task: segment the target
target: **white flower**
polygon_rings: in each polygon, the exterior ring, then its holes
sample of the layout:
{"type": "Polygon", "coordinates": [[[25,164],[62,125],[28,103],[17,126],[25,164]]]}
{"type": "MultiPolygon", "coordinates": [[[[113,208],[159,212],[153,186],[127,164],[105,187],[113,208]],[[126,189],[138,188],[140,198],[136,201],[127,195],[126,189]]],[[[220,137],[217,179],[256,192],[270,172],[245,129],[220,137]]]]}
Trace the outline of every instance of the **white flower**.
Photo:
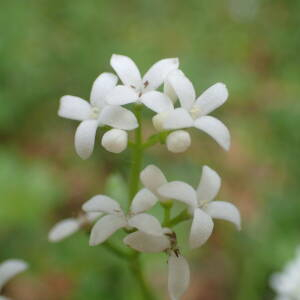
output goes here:
{"type": "Polygon", "coordinates": [[[221,178],[216,172],[207,166],[203,166],[202,174],[198,188],[196,190],[186,183],[179,181],[170,182],[158,188],[158,193],[165,197],[166,197],[180,201],[188,205],[192,213],[193,217],[189,241],[191,248],[199,247],[205,243],[210,236],[212,232],[214,224],[212,218],[223,219],[234,223],[239,230],[240,228],[240,214],[237,208],[232,204],[228,202],[218,201],[211,201],[216,197],[221,185],[221,178]]]}
{"type": "Polygon", "coordinates": [[[112,106],[107,104],[106,99],[107,94],[116,86],[118,79],[114,74],[108,73],[101,73],[93,84],[90,97],[90,103],[78,97],[72,96],[63,96],[60,101],[60,105],[58,115],[65,118],[82,121],[76,130],[75,139],[75,148],[78,155],[83,159],[87,159],[92,154],[94,146],[96,131],[99,126],[107,125],[117,129],[128,130],[132,130],[139,126],[138,125],[135,115],[131,111],[119,106],[112,106]]]}
{"type": "Polygon", "coordinates": [[[111,58],[111,65],[120,78],[124,85],[119,85],[114,88],[112,92],[111,91],[107,97],[108,104],[117,105],[123,105],[136,102],[138,103],[142,103],[149,108],[157,113],[173,109],[173,104],[167,96],[160,92],[155,91],[164,81],[167,75],[172,71],[178,68],[179,62],[177,58],[171,58],[163,59],[155,63],[146,73],[142,78],[139,70],[135,63],[130,58],[126,56],[113,54],[111,58]]]}
{"type": "MultiPolygon", "coordinates": [[[[27,263],[22,260],[16,259],[9,259],[0,264],[0,292],[5,284],[12,278],[18,274],[26,270],[28,267],[27,263]]],[[[0,297],[1,300],[8,300],[8,298],[1,296],[0,297]]]]}
{"type": "Polygon", "coordinates": [[[87,224],[90,224],[102,215],[101,213],[88,213],[75,218],[68,218],[60,221],[53,226],[48,235],[48,240],[53,243],[58,242],[72,235],[78,231],[87,224]]]}
{"type": "Polygon", "coordinates": [[[190,146],[191,144],[191,138],[189,133],[183,130],[178,130],[171,133],[167,136],[166,142],[167,148],[170,152],[179,153],[186,151],[190,146]]]}
{"type": "Polygon", "coordinates": [[[193,85],[189,79],[179,70],[175,70],[169,74],[167,79],[168,85],[167,94],[174,99],[174,92],[178,96],[181,106],[182,107],[163,111],[153,118],[153,124],[157,130],[170,130],[194,127],[205,132],[213,138],[220,146],[226,150],[229,150],[230,144],[230,134],[228,129],[220,120],[207,115],[211,112],[223,104],[228,99],[228,92],[226,86],[222,83],[216,83],[201,94],[197,99],[193,85]]]}
{"type": "Polygon", "coordinates": [[[277,273],[272,275],[270,283],[272,287],[277,294],[277,300],[283,299],[288,300],[300,300],[300,247],[297,251],[296,257],[286,265],[281,273],[277,273]]]}
{"type": "Polygon", "coordinates": [[[168,260],[168,289],[171,300],[179,300],[186,290],[188,288],[190,280],[190,271],[188,263],[185,258],[181,255],[177,253],[171,252],[171,253],[168,260]]]}
{"type": "Polygon", "coordinates": [[[125,214],[118,202],[105,195],[97,195],[92,198],[83,205],[83,210],[87,212],[100,212],[106,215],[96,222],[92,229],[90,239],[90,245],[93,246],[100,244],[109,238],[113,233],[122,228],[134,228],[152,235],[161,235],[163,230],[159,221],[153,216],[144,212],[154,206],[158,200],[156,196],[147,189],[141,189],[135,196],[131,204],[130,209],[128,214],[125,214]]]}
{"type": "Polygon", "coordinates": [[[123,151],[127,148],[128,139],[128,135],[126,131],[118,129],[111,129],[104,134],[101,142],[103,147],[108,151],[115,153],[119,153],[123,151]]]}
{"type": "Polygon", "coordinates": [[[160,202],[164,203],[169,201],[168,197],[166,198],[159,194],[158,192],[158,188],[168,182],[164,174],[163,173],[157,166],[153,165],[148,165],[140,174],[140,179],[144,186],[154,194],[160,201],[160,202]]]}

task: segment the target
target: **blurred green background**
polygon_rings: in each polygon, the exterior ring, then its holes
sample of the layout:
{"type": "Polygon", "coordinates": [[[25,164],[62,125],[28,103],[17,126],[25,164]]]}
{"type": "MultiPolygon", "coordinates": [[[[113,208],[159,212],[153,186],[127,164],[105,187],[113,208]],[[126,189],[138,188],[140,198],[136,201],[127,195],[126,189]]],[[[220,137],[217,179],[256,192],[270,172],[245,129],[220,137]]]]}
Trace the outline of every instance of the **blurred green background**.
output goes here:
{"type": "MultiPolygon", "coordinates": [[[[144,163],[151,162],[160,166],[170,179],[185,180],[195,185],[199,179],[202,165],[207,164],[218,171],[224,180],[219,199],[233,202],[240,208],[243,219],[243,229],[239,234],[229,223],[217,221],[213,236],[202,248],[190,251],[183,247],[192,269],[191,285],[184,299],[195,300],[246,300],[273,299],[274,295],[269,286],[269,275],[280,269],[292,257],[300,239],[300,202],[299,198],[300,158],[300,110],[299,93],[300,48],[299,19],[300,0],[241,0],[209,1],[189,0],[181,1],[163,0],[140,1],[52,0],[0,0],[0,182],[0,261],[12,257],[22,258],[30,262],[30,270],[7,286],[6,293],[17,300],[141,299],[141,295],[125,264],[101,247],[89,248],[87,236],[81,232],[58,244],[48,244],[47,232],[58,220],[79,214],[81,204],[94,194],[106,192],[122,201],[126,185],[123,181],[130,166],[129,151],[117,156],[101,149],[99,136],[92,158],[84,162],[75,154],[73,140],[77,123],[57,117],[59,98],[67,93],[88,99],[92,82],[102,71],[111,71],[109,60],[113,52],[133,57],[143,72],[156,61],[165,57],[180,57],[181,68],[194,82],[198,94],[215,82],[222,81],[226,83],[230,92],[229,101],[215,113],[231,129],[233,144],[229,153],[225,153],[207,136],[194,130],[192,146],[185,154],[171,155],[164,146],[158,145],[149,151],[144,163]]],[[[144,256],[149,281],[162,299],[166,299],[166,256],[160,254],[144,256]]],[[[150,115],[145,123],[147,134],[152,130],[150,115]]],[[[177,227],[180,232],[186,231],[189,223],[177,227]]],[[[181,244],[185,244],[184,234],[181,244]]]]}

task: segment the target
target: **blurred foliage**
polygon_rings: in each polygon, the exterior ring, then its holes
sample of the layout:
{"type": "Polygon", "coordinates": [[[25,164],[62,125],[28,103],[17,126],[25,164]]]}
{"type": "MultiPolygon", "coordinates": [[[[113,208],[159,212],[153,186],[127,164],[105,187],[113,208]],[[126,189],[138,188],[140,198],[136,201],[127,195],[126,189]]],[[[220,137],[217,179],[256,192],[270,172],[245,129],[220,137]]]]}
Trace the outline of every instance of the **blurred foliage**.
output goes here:
{"type": "MultiPolygon", "coordinates": [[[[249,300],[270,299],[274,297],[269,287],[269,277],[272,272],[277,271],[292,257],[296,246],[300,243],[300,205],[299,196],[300,155],[300,110],[299,103],[300,37],[298,33],[300,0],[231,0],[215,1],[131,0],[127,1],[81,0],[37,0],[17,1],[1,0],[0,5],[0,185],[1,204],[0,215],[0,258],[17,257],[29,260],[31,270],[8,286],[6,292],[17,300],[141,299],[139,293],[126,265],[101,247],[89,248],[85,233],[79,233],[59,244],[48,244],[47,232],[54,223],[62,218],[77,215],[83,202],[94,194],[106,192],[126,205],[126,180],[129,167],[129,151],[119,156],[102,151],[98,137],[93,158],[83,162],[74,154],[73,138],[76,122],[57,118],[58,98],[66,93],[88,98],[91,84],[99,73],[110,70],[109,59],[112,53],[121,53],[133,57],[143,72],[154,62],[163,57],[179,56],[183,70],[193,81],[198,93],[217,81],[224,81],[230,89],[230,100],[215,113],[231,128],[234,145],[229,153],[224,153],[204,134],[193,131],[193,146],[183,155],[168,154],[164,146],[158,145],[147,154],[144,162],[159,164],[170,179],[186,180],[195,185],[199,181],[201,165],[207,164],[218,170],[223,178],[223,186],[219,198],[237,203],[243,215],[243,231],[237,234],[229,224],[218,222],[213,236],[205,246],[189,254],[193,272],[192,283],[185,299],[228,300],[249,300]]],[[[166,288],[166,258],[162,255],[150,255],[143,257],[149,279],[154,288],[164,296],[166,288]]],[[[147,114],[146,131],[151,132],[150,114],[147,114]]],[[[181,224],[178,229],[182,234],[190,224],[181,224]]],[[[181,243],[185,243],[187,237],[183,235],[181,243]]],[[[159,217],[160,210],[155,211],[159,217]]]]}

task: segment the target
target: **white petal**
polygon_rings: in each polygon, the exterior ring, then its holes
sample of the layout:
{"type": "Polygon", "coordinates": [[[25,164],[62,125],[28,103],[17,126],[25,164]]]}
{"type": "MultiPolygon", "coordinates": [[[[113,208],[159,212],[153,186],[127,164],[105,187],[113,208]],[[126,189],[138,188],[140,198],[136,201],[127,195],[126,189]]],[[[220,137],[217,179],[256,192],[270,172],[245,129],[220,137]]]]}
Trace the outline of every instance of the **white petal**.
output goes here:
{"type": "Polygon", "coordinates": [[[193,220],[189,239],[189,243],[191,248],[196,248],[201,246],[207,241],[211,234],[214,226],[212,219],[209,215],[202,210],[198,208],[194,210],[194,216],[193,220]]]}
{"type": "Polygon", "coordinates": [[[168,96],[171,100],[174,104],[175,103],[178,97],[169,81],[167,79],[164,84],[164,86],[163,90],[164,94],[168,96]]]}
{"type": "Polygon", "coordinates": [[[116,214],[122,212],[122,210],[118,202],[105,195],[96,195],[89,200],[83,204],[82,209],[86,212],[101,212],[109,214],[116,214]]]}
{"type": "Polygon", "coordinates": [[[136,102],[139,97],[138,96],[137,92],[132,88],[128,86],[118,85],[107,94],[106,98],[105,98],[108,104],[115,105],[123,105],[131,103],[136,102]]]}
{"type": "Polygon", "coordinates": [[[173,253],[169,256],[168,263],[168,289],[171,300],[180,300],[181,297],[189,286],[190,278],[190,271],[188,263],[184,257],[180,255],[178,257],[173,253]]]}
{"type": "Polygon", "coordinates": [[[149,190],[145,188],[143,189],[141,189],[135,196],[132,202],[130,207],[130,211],[135,214],[143,212],[150,209],[151,208],[156,204],[158,200],[156,196],[149,190]]]}
{"type": "Polygon", "coordinates": [[[197,206],[197,198],[196,191],[189,185],[184,182],[178,181],[174,181],[165,184],[158,188],[158,193],[161,195],[166,198],[173,199],[180,201],[194,208],[197,206]]]}
{"type": "Polygon", "coordinates": [[[167,96],[160,92],[156,91],[151,91],[146,93],[141,96],[141,102],[150,109],[157,113],[161,113],[166,111],[173,110],[173,104],[172,102],[167,96]]]}
{"type": "Polygon", "coordinates": [[[237,228],[239,231],[241,228],[241,219],[239,211],[234,205],[228,202],[220,201],[213,201],[207,205],[204,210],[208,214],[213,218],[226,220],[233,223],[237,228]]]}
{"type": "Polygon", "coordinates": [[[230,147],[230,133],[227,127],[219,120],[213,117],[209,116],[204,116],[195,120],[194,126],[199,129],[205,132],[213,138],[223,149],[228,151],[230,147]]]}
{"type": "Polygon", "coordinates": [[[220,106],[227,100],[228,96],[228,91],[225,84],[221,83],[216,83],[201,94],[197,99],[195,105],[200,108],[200,111],[201,115],[206,115],[208,114],[220,106]]]}
{"type": "Polygon", "coordinates": [[[98,125],[98,121],[96,120],[88,120],[81,122],[79,126],[77,128],[75,135],[75,149],[77,153],[82,159],[86,159],[90,157],[93,151],[96,133],[96,132],[98,125]]]}
{"type": "Polygon", "coordinates": [[[0,296],[0,300],[10,300],[12,299],[2,296],[0,296]]]}
{"type": "Polygon", "coordinates": [[[147,72],[144,76],[143,79],[143,83],[148,86],[146,86],[144,90],[148,91],[153,90],[157,88],[162,84],[169,72],[170,72],[178,68],[179,64],[179,62],[178,58],[166,58],[168,59],[163,59],[155,63],[147,72]]]}
{"type": "Polygon", "coordinates": [[[125,227],[127,224],[126,220],[123,216],[111,215],[106,215],[96,222],[92,229],[89,242],[90,246],[94,246],[104,242],[105,241],[114,233],[119,229],[125,227]]]}
{"type": "Polygon", "coordinates": [[[126,130],[132,130],[138,127],[138,123],[136,118],[134,114],[130,111],[120,106],[106,106],[101,112],[99,119],[101,123],[110,126],[114,128],[126,130]]]}
{"type": "Polygon", "coordinates": [[[135,215],[128,220],[128,224],[132,227],[136,228],[139,230],[149,234],[156,235],[161,235],[163,231],[160,223],[154,216],[144,213],[139,214],[135,215]]]}
{"type": "Polygon", "coordinates": [[[48,238],[50,242],[58,242],[70,236],[76,232],[80,229],[80,223],[78,219],[73,218],[69,218],[61,221],[54,225],[54,226],[50,231],[48,237],[48,238]]]}
{"type": "Polygon", "coordinates": [[[106,103],[105,98],[108,93],[116,86],[118,80],[117,76],[111,73],[101,73],[96,79],[93,84],[90,97],[90,100],[92,104],[100,108],[102,108],[106,103]]]}
{"type": "Polygon", "coordinates": [[[164,235],[151,235],[141,231],[136,231],[126,236],[123,241],[125,244],[139,252],[154,253],[158,253],[170,248],[170,243],[168,238],[164,235]]]}
{"type": "Polygon", "coordinates": [[[21,260],[15,259],[9,259],[0,264],[0,291],[4,285],[12,278],[18,274],[26,270],[28,267],[27,263],[21,260]]]}
{"type": "Polygon", "coordinates": [[[198,186],[197,191],[198,199],[199,203],[203,203],[208,202],[214,199],[218,193],[221,186],[221,178],[216,171],[207,166],[203,166],[201,178],[198,186]]]}
{"type": "Polygon", "coordinates": [[[144,186],[155,194],[157,195],[157,189],[162,185],[166,183],[167,183],[167,181],[164,175],[160,169],[154,165],[148,165],[140,174],[140,179],[144,186]]]}
{"type": "Polygon", "coordinates": [[[112,67],[115,71],[123,83],[123,84],[128,85],[132,85],[137,88],[139,88],[141,84],[141,76],[137,66],[136,65],[131,58],[127,57],[128,56],[113,54],[111,58],[110,63],[112,67]]]}
{"type": "Polygon", "coordinates": [[[168,76],[168,80],[172,86],[179,99],[181,106],[187,110],[191,109],[194,103],[196,95],[195,92],[192,82],[180,71],[179,70],[173,72],[168,76]]]}
{"type": "Polygon", "coordinates": [[[166,94],[172,101],[174,103],[176,102],[178,97],[174,89],[169,80],[168,81],[169,76],[171,76],[173,72],[178,72],[184,76],[184,73],[180,70],[178,69],[170,72],[165,80],[163,90],[164,94],[166,94]]]}
{"type": "Polygon", "coordinates": [[[67,118],[69,119],[82,121],[88,119],[91,113],[91,108],[90,104],[86,101],[78,97],[72,96],[67,95],[62,97],[61,96],[59,109],[57,114],[61,117],[67,118]]]}
{"type": "Polygon", "coordinates": [[[164,129],[180,129],[192,127],[194,122],[191,116],[185,109],[181,108],[177,108],[170,112],[169,112],[164,121],[163,124],[164,129]]]}

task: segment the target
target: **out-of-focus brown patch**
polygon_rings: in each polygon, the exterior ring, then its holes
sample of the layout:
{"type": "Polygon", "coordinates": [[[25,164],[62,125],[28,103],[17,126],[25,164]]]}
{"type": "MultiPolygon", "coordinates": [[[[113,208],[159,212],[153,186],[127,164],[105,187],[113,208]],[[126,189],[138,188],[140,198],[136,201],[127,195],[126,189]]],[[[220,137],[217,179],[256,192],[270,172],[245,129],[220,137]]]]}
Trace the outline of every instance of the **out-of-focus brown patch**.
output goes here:
{"type": "Polygon", "coordinates": [[[183,300],[221,300],[228,299],[229,292],[227,289],[229,279],[227,272],[228,271],[225,267],[223,258],[215,256],[213,256],[209,259],[209,263],[205,264],[198,263],[199,266],[197,271],[195,270],[195,266],[193,263],[193,271],[191,279],[191,283],[189,288],[183,298],[183,300]]]}
{"type": "Polygon", "coordinates": [[[7,290],[7,295],[16,300],[61,300],[70,299],[71,294],[74,287],[74,285],[70,279],[65,276],[67,275],[60,273],[51,273],[53,274],[48,274],[37,281],[33,279],[19,280],[14,280],[12,287],[9,286],[7,290]]]}
{"type": "Polygon", "coordinates": [[[264,77],[270,73],[272,69],[274,60],[271,49],[268,48],[268,46],[264,40],[261,39],[251,44],[249,44],[253,46],[251,50],[249,51],[250,55],[249,56],[248,65],[251,70],[264,77]],[[259,47],[256,46],[259,45],[259,47]]]}

